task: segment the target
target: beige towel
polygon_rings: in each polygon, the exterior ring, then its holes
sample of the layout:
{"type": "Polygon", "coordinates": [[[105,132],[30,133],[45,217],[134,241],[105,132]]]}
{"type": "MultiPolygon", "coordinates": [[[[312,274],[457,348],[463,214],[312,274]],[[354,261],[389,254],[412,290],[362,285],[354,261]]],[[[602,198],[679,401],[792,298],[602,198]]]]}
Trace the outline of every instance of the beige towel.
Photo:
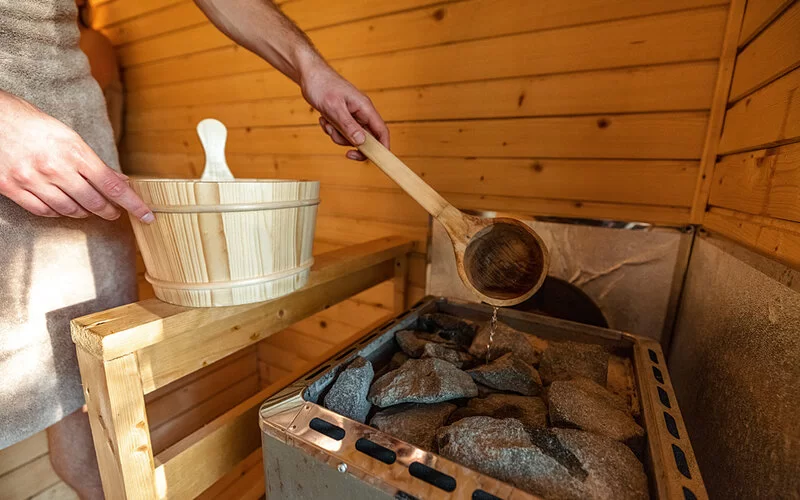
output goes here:
{"type": "MultiPolygon", "coordinates": [[[[133,240],[126,222],[108,223],[95,217],[84,220],[39,218],[29,214],[0,195],[0,375],[0,449],[32,435],[79,408],[83,400],[74,347],[69,335],[69,319],[133,301],[136,293],[133,240]]],[[[80,50],[75,0],[0,0],[0,88],[25,99],[77,131],[108,165],[119,170],[118,158],[102,92],[91,76],[87,58],[80,50]]]]}

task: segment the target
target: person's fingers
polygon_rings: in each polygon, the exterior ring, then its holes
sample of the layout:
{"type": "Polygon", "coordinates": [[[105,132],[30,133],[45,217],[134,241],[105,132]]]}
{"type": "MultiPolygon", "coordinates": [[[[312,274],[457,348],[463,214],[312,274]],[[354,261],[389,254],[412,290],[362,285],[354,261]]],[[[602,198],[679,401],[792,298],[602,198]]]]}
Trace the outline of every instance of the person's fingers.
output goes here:
{"type": "Polygon", "coordinates": [[[365,161],[367,158],[364,154],[357,150],[350,150],[346,152],[346,157],[351,160],[358,161],[365,161]]]}
{"type": "Polygon", "coordinates": [[[42,182],[31,188],[30,192],[56,212],[61,215],[73,218],[85,218],[89,216],[89,213],[81,207],[71,198],[55,185],[42,182]]]}
{"type": "Polygon", "coordinates": [[[25,190],[19,189],[3,193],[6,196],[15,203],[24,209],[36,216],[49,217],[59,217],[59,214],[52,209],[32,193],[25,190]]]}
{"type": "Polygon", "coordinates": [[[115,171],[107,166],[95,155],[89,153],[80,156],[81,166],[79,173],[85,178],[107,199],[118,205],[144,223],[150,223],[155,220],[154,215],[143,201],[115,171]]]}
{"type": "Polygon", "coordinates": [[[341,146],[353,146],[331,123],[331,122],[322,117],[320,119],[320,124],[327,135],[329,135],[334,143],[341,146]]]}
{"type": "MultiPolygon", "coordinates": [[[[333,122],[336,130],[341,133],[340,135],[347,139],[349,145],[357,146],[362,144],[366,138],[364,131],[362,127],[351,114],[343,102],[329,111],[327,119],[333,122]]],[[[334,134],[330,134],[335,143],[336,139],[334,134]]]]}
{"type": "Polygon", "coordinates": [[[372,133],[387,149],[390,148],[390,136],[388,128],[382,118],[369,100],[366,100],[353,114],[358,121],[369,129],[372,133]]]}
{"type": "MultiPolygon", "coordinates": [[[[85,209],[106,220],[114,220],[120,217],[120,211],[114,206],[88,182],[76,172],[71,175],[64,175],[55,181],[56,185],[62,189],[67,194],[85,209]]],[[[121,174],[114,172],[119,177],[121,174]]]]}

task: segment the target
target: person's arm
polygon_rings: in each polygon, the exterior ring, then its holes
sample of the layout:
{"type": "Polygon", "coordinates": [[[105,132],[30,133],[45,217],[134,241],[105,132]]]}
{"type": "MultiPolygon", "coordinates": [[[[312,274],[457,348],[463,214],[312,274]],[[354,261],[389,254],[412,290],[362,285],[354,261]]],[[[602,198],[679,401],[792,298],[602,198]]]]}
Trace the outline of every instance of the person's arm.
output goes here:
{"type": "MultiPolygon", "coordinates": [[[[359,145],[364,142],[363,126],[372,132],[385,146],[389,148],[389,132],[384,122],[369,99],[328,65],[305,34],[298,28],[269,0],[194,0],[213,24],[234,41],[260,56],[300,86],[304,98],[321,113],[320,125],[335,143],[342,145],[359,145]]],[[[348,158],[364,161],[364,157],[359,151],[347,151],[348,158]]]]}
{"type": "Polygon", "coordinates": [[[78,134],[58,120],[49,116],[21,98],[0,90],[0,193],[35,215],[50,217],[65,216],[82,219],[93,213],[107,220],[117,219],[120,215],[119,206],[147,224],[155,219],[152,212],[127,184],[127,177],[108,167],[83,140],[78,134]]]}

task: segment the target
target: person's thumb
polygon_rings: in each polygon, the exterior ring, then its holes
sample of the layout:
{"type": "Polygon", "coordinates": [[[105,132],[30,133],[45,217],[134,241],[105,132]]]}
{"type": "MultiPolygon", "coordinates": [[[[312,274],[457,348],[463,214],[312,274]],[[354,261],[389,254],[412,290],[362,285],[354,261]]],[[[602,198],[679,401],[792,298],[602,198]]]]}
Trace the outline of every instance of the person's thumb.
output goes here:
{"type": "Polygon", "coordinates": [[[363,128],[346,109],[338,109],[334,117],[336,120],[336,125],[339,130],[353,145],[358,146],[364,143],[366,136],[363,128]]]}

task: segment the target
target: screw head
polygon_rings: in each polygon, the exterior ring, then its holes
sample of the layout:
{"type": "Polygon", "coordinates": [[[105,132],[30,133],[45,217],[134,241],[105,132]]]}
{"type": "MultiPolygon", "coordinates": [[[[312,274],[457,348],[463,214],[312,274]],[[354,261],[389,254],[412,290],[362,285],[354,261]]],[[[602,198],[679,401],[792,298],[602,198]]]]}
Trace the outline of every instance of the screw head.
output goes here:
{"type": "Polygon", "coordinates": [[[339,463],[341,464],[338,464],[337,469],[340,473],[345,473],[347,470],[348,469],[347,464],[343,463],[339,463]]]}

